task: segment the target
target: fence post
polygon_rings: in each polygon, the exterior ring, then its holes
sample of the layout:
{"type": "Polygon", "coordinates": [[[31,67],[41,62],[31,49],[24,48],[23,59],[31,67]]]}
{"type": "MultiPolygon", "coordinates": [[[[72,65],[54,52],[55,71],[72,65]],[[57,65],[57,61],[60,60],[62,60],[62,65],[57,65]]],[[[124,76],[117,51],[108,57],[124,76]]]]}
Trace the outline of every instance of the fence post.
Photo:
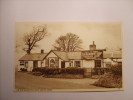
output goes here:
{"type": "Polygon", "coordinates": [[[92,66],[91,68],[91,78],[92,76],[92,66]]]}

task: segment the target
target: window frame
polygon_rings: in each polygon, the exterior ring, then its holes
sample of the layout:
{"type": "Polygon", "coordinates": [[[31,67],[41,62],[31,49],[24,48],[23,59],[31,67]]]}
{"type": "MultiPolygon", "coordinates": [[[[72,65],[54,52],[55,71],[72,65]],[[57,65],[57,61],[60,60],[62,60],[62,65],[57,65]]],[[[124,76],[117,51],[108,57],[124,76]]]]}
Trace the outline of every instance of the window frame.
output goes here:
{"type": "Polygon", "coordinates": [[[81,61],[76,61],[75,62],[75,67],[79,67],[77,68],[81,67],[81,61]],[[78,62],[79,64],[76,63],[78,62]]]}
{"type": "Polygon", "coordinates": [[[20,61],[20,66],[24,66],[24,61],[20,61]]]}
{"type": "Polygon", "coordinates": [[[101,60],[95,60],[95,68],[101,68],[101,64],[102,66],[101,61],[101,60]]]}

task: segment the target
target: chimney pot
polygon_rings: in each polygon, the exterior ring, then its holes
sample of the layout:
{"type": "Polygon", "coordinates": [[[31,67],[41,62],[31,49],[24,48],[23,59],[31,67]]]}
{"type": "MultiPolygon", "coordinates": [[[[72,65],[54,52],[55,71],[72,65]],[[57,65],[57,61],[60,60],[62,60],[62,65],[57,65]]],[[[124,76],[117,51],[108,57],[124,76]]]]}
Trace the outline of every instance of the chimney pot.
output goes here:
{"type": "Polygon", "coordinates": [[[94,42],[93,40],[93,44],[94,46],[94,42]]]}
{"type": "Polygon", "coordinates": [[[41,53],[44,53],[44,51],[45,50],[41,49],[41,53]]]}

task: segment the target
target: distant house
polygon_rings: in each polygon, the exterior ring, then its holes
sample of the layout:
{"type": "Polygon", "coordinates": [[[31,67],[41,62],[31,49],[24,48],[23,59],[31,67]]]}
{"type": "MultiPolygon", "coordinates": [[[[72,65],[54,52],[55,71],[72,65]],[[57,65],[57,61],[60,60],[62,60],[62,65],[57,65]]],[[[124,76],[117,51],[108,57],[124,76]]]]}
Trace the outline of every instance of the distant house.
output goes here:
{"type": "Polygon", "coordinates": [[[116,51],[104,51],[103,54],[103,61],[104,67],[109,67],[113,64],[118,63],[118,64],[122,64],[122,50],[118,50],[116,51]]]}
{"type": "Polygon", "coordinates": [[[43,53],[43,50],[41,50],[41,53],[33,53],[24,55],[23,57],[19,59],[20,63],[18,69],[18,71],[22,70],[20,69],[23,68],[27,69],[27,71],[32,71],[33,68],[42,67],[46,66],[43,64],[45,64],[44,60],[45,61],[44,59],[47,54],[48,53],[43,53]]]}
{"type": "Polygon", "coordinates": [[[90,50],[76,51],[72,52],[58,51],[52,50],[48,53],[39,53],[27,54],[20,59],[20,64],[19,71],[21,67],[22,68],[27,68],[29,72],[30,71],[34,68],[39,67],[58,68],[76,67],[78,68],[95,68],[100,67],[98,68],[108,67],[115,62],[120,63],[122,63],[122,55],[121,51],[113,52],[106,51],[106,49],[96,49],[96,46],[94,42],[92,43],[94,44],[90,45],[90,50]]]}

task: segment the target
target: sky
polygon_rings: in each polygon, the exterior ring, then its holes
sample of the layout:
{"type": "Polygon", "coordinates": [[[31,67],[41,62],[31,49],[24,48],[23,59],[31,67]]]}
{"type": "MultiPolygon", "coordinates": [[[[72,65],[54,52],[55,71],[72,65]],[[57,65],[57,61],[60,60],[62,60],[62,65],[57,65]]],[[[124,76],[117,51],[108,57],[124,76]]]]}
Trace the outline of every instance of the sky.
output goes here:
{"type": "Polygon", "coordinates": [[[39,53],[41,49],[44,49],[44,52],[48,52],[52,49],[52,45],[56,42],[55,41],[59,36],[64,35],[65,35],[70,32],[78,35],[81,40],[82,38],[83,42],[83,50],[89,50],[89,44],[90,46],[93,42],[94,41],[96,45],[96,48],[99,49],[112,48],[122,48],[122,31],[121,26],[122,28],[122,23],[120,22],[16,22],[15,29],[15,46],[18,46],[16,50],[16,53],[20,53],[23,54],[24,52],[21,47],[25,45],[21,42],[23,41],[22,39],[25,33],[28,33],[32,31],[33,27],[37,27],[43,25],[44,25],[48,28],[47,29],[49,35],[45,37],[44,38],[44,39],[38,42],[39,48],[36,48],[30,52],[36,53],[39,53]]]}

